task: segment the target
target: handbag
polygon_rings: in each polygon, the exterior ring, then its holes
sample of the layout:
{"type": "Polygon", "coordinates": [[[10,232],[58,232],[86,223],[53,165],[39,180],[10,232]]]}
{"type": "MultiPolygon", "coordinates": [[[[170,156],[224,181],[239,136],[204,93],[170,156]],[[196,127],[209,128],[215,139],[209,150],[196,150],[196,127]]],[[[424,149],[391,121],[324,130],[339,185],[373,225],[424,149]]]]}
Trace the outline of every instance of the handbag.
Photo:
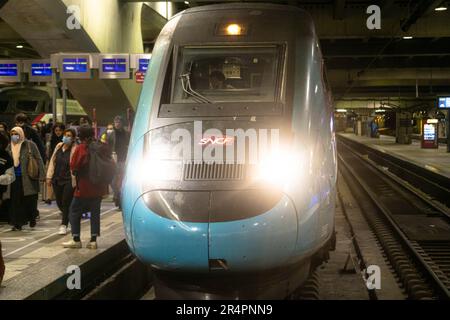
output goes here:
{"type": "Polygon", "coordinates": [[[37,160],[33,155],[30,146],[30,142],[27,141],[28,151],[28,157],[27,172],[30,179],[37,180],[39,179],[39,165],[37,160]]]}

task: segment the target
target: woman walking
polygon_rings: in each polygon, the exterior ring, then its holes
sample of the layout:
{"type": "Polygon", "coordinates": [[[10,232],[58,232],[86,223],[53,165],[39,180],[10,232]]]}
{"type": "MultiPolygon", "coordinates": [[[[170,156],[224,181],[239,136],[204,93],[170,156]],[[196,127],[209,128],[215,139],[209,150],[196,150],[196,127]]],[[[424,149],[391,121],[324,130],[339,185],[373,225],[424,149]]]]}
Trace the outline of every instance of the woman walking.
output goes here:
{"type": "Polygon", "coordinates": [[[29,140],[25,139],[24,132],[21,127],[14,127],[11,131],[11,143],[7,149],[13,159],[15,175],[15,181],[7,188],[6,197],[10,199],[10,205],[9,209],[10,223],[13,226],[12,231],[22,230],[22,226],[29,222],[31,228],[34,228],[36,224],[37,205],[40,181],[44,180],[44,165],[40,154],[36,144],[29,140]],[[29,172],[33,166],[38,172],[29,172]]]}
{"type": "Polygon", "coordinates": [[[70,163],[77,146],[75,142],[76,140],[76,133],[74,129],[66,129],[63,134],[62,142],[56,145],[55,150],[50,160],[47,173],[47,187],[53,187],[53,191],[55,195],[58,207],[62,213],[62,219],[58,234],[62,235],[66,235],[69,221],[69,211],[71,202],[72,202],[74,190],[76,183],[75,176],[72,175],[70,168],[70,163]]]}

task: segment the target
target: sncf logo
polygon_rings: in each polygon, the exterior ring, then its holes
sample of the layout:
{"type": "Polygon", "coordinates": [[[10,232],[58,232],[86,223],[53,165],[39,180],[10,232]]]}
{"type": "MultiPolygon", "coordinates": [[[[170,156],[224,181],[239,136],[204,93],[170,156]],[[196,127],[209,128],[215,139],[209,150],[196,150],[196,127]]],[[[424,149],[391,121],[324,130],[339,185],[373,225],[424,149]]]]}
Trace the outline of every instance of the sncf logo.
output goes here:
{"type": "Polygon", "coordinates": [[[232,144],[234,141],[234,137],[217,137],[211,136],[213,137],[203,138],[201,139],[199,143],[201,145],[205,145],[209,144],[216,145],[223,145],[232,144]]]}

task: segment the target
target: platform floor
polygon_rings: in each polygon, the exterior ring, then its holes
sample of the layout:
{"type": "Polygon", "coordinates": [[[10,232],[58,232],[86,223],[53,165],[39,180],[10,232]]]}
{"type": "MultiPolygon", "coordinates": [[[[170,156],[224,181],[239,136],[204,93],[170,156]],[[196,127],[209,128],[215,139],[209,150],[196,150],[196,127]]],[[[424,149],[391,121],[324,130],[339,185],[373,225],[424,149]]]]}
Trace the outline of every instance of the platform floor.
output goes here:
{"type": "Polygon", "coordinates": [[[352,133],[338,133],[338,134],[361,143],[409,162],[446,177],[450,178],[450,153],[447,153],[445,145],[440,144],[438,149],[422,149],[420,146],[420,141],[414,141],[409,145],[395,144],[395,137],[381,135],[380,138],[371,138],[364,136],[358,136],[352,133]]]}
{"type": "Polygon", "coordinates": [[[84,249],[64,249],[60,243],[71,239],[70,231],[65,237],[57,234],[61,222],[60,213],[54,201],[52,205],[48,205],[42,202],[39,203],[40,219],[33,231],[26,225],[22,231],[11,231],[11,226],[4,224],[0,224],[0,240],[2,244],[6,270],[2,285],[0,289],[0,299],[19,299],[24,298],[45,283],[45,278],[52,282],[52,277],[64,272],[65,268],[69,265],[86,261],[105,251],[111,246],[124,239],[122,219],[121,213],[114,205],[110,199],[106,199],[102,202],[101,217],[101,235],[98,239],[98,250],[91,250],[84,248],[90,237],[90,219],[82,219],[81,238],[84,249]],[[29,272],[36,272],[38,266],[44,266],[56,262],[52,260],[61,260],[61,268],[54,269],[55,275],[47,274],[38,274],[34,276],[40,280],[30,284],[28,288],[21,288],[20,292],[14,292],[15,288],[22,285],[21,283],[24,278],[30,276],[29,272]]]}

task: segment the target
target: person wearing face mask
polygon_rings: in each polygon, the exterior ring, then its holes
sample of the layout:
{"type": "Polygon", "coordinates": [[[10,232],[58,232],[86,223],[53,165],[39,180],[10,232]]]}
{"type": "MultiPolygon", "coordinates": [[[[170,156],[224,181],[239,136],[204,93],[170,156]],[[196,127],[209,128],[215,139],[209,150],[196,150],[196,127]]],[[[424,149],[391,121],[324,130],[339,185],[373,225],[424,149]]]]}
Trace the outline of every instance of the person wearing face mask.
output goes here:
{"type": "Polygon", "coordinates": [[[47,174],[47,184],[49,188],[52,185],[58,207],[62,213],[62,219],[58,234],[63,235],[67,234],[67,229],[69,222],[69,211],[73,196],[76,183],[75,177],[70,170],[70,162],[77,147],[76,142],[76,133],[74,129],[65,129],[63,135],[62,142],[55,146],[55,149],[49,163],[47,174]]]}
{"type": "Polygon", "coordinates": [[[10,200],[9,212],[10,222],[13,231],[21,230],[23,225],[29,222],[30,228],[34,228],[36,224],[38,194],[40,190],[40,182],[45,178],[44,165],[38,149],[34,142],[25,139],[25,134],[21,127],[14,127],[11,131],[11,143],[7,148],[7,150],[13,158],[15,176],[15,180],[7,189],[5,198],[10,200]],[[38,166],[38,177],[33,178],[29,176],[28,167],[30,157],[34,158],[38,166]]]}
{"type": "Polygon", "coordinates": [[[39,135],[35,130],[33,130],[29,123],[29,119],[27,115],[23,113],[20,113],[16,115],[15,120],[15,124],[17,127],[21,127],[25,135],[25,138],[34,142],[38,149],[41,157],[44,162],[46,161],[46,157],[44,144],[39,135]]]}
{"type": "Polygon", "coordinates": [[[108,124],[106,129],[103,133],[100,138],[100,141],[103,143],[108,143],[109,138],[112,133],[113,133],[114,129],[114,125],[110,123],[111,124],[108,124]]]}

